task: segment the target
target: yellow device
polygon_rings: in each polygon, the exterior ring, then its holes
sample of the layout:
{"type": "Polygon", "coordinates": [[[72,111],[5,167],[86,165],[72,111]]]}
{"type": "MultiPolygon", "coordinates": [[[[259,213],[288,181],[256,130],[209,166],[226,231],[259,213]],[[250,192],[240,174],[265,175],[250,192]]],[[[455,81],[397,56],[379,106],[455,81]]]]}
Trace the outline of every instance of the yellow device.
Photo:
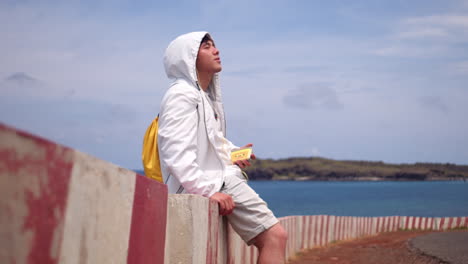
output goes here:
{"type": "Polygon", "coordinates": [[[252,154],[252,148],[241,148],[243,149],[236,150],[231,152],[231,160],[233,163],[240,160],[249,160],[252,154]]]}

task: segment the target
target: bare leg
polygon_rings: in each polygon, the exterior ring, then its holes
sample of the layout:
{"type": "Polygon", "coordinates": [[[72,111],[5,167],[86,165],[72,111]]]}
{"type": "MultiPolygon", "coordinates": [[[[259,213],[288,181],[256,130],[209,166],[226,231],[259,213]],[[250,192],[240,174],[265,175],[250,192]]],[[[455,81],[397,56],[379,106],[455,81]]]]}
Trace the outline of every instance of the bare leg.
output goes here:
{"type": "Polygon", "coordinates": [[[254,245],[258,248],[259,251],[258,264],[280,264],[285,263],[285,253],[287,237],[287,234],[283,227],[278,223],[273,226],[269,229],[258,235],[255,239],[254,245]]]}

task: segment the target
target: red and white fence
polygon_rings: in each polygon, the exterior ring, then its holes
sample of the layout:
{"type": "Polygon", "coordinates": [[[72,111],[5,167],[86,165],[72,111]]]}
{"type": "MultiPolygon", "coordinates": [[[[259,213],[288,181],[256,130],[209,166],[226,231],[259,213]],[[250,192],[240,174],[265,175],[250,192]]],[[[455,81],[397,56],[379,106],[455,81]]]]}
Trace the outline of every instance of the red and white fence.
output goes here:
{"type": "MultiPolygon", "coordinates": [[[[366,236],[371,236],[383,232],[390,232],[400,230],[445,230],[459,228],[468,228],[468,217],[446,217],[442,218],[422,217],[395,216],[383,217],[354,217],[322,215],[311,215],[307,216],[289,216],[280,218],[280,222],[288,232],[287,253],[288,259],[303,250],[315,247],[324,246],[332,242],[353,239],[366,236]]],[[[229,256],[234,256],[229,259],[228,264],[239,263],[254,264],[258,253],[255,247],[249,247],[245,245],[232,229],[229,229],[229,234],[231,241],[229,251],[229,256]]]]}
{"type": "Polygon", "coordinates": [[[0,263],[159,263],[163,263],[166,221],[167,187],[133,172],[74,150],[0,124],[0,263]]]}

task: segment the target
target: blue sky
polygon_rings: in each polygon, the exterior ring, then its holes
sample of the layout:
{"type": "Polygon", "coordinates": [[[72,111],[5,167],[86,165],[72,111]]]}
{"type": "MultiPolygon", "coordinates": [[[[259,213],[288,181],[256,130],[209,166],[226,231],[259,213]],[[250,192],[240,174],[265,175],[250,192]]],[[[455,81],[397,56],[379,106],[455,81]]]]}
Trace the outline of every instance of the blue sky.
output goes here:
{"type": "Polygon", "coordinates": [[[223,67],[221,81],[228,122],[228,138],[238,145],[253,143],[256,154],[262,158],[279,158],[295,156],[319,156],[343,160],[374,160],[395,163],[436,162],[468,164],[468,1],[455,0],[437,1],[271,1],[1,1],[0,9],[0,122],[34,133],[125,167],[139,169],[142,138],[146,128],[158,112],[160,101],[169,84],[162,65],[162,57],[167,44],[177,36],[190,31],[205,30],[210,31],[221,53],[223,67]]]}

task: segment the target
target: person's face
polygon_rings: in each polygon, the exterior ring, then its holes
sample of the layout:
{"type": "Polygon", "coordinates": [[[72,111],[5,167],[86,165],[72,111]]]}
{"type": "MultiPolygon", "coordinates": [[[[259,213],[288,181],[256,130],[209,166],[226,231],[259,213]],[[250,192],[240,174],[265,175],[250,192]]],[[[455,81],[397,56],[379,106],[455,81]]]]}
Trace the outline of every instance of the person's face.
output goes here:
{"type": "Polygon", "coordinates": [[[203,43],[202,43],[199,49],[197,57],[196,66],[198,71],[201,72],[213,74],[222,71],[221,61],[219,56],[219,52],[212,40],[209,40],[203,43]]]}

